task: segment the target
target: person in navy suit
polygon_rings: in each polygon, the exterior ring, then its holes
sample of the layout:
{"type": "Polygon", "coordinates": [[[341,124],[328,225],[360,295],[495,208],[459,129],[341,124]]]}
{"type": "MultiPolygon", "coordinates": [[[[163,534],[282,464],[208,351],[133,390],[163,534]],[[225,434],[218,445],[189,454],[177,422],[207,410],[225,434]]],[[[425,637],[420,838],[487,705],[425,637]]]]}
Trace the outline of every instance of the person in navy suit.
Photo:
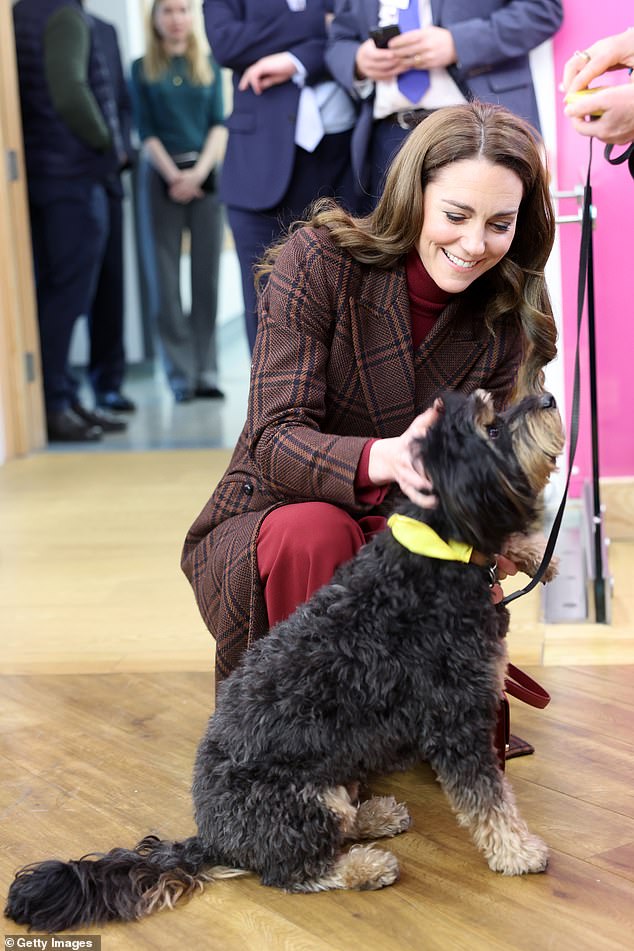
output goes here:
{"type": "Polygon", "coordinates": [[[355,107],[346,92],[328,75],[324,60],[328,24],[332,15],[332,3],[327,0],[205,0],[203,8],[207,33],[215,60],[233,71],[233,110],[227,121],[229,135],[219,194],[225,203],[241,269],[248,343],[253,350],[257,328],[257,307],[253,268],[267,247],[278,239],[292,221],[301,217],[313,200],[321,195],[334,196],[352,209],[353,193],[350,159],[350,139],[356,116],[355,107]]]}
{"type": "Polygon", "coordinates": [[[120,167],[124,150],[114,89],[95,23],[84,11],[82,0],[18,0],[13,11],[33,253],[48,440],[59,442],[89,442],[100,440],[104,433],[124,431],[127,422],[97,407],[89,410],[79,399],[78,384],[68,365],[73,328],[80,317],[90,313],[109,231],[107,183],[120,167]]]}
{"type": "Polygon", "coordinates": [[[325,59],[332,74],[361,106],[352,141],[352,164],[356,187],[366,196],[365,211],[373,207],[381,191],[383,178],[391,159],[412,127],[435,109],[474,99],[503,105],[540,129],[538,110],[529,64],[529,52],[554,34],[563,20],[562,0],[390,0],[335,0],[335,12],[325,59]],[[401,30],[398,35],[375,42],[369,32],[378,27],[401,30]],[[406,90],[405,73],[415,91],[406,90]]]}
{"type": "Polygon", "coordinates": [[[116,29],[112,24],[91,14],[89,18],[94,24],[95,33],[101,45],[112,85],[124,149],[119,158],[120,167],[106,178],[106,189],[109,211],[109,227],[104,255],[91,308],[89,323],[90,339],[89,377],[98,407],[118,412],[133,412],[135,404],[121,392],[126,364],[124,342],[123,191],[121,172],[131,167],[133,152],[131,141],[132,107],[126,80],[124,75],[116,29]]]}

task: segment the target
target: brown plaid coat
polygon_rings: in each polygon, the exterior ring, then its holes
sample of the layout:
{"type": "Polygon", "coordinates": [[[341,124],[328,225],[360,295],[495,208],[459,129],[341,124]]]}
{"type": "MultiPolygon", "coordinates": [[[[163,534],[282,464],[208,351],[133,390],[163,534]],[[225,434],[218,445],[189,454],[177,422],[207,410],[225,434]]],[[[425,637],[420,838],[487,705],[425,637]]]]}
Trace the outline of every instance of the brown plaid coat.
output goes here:
{"type": "Polygon", "coordinates": [[[499,326],[494,337],[486,331],[480,313],[465,312],[457,298],[449,304],[415,354],[412,349],[410,311],[404,263],[390,271],[359,264],[333,242],[326,230],[303,229],[294,234],[282,251],[261,300],[259,332],[253,359],[247,421],[227,470],[185,539],[181,566],[193,586],[202,617],[217,641],[217,677],[223,679],[234,669],[245,649],[268,630],[267,616],[256,561],[256,545],[261,522],[272,509],[287,502],[324,499],[360,517],[370,510],[355,501],[354,478],[362,448],[368,438],[399,436],[444,388],[454,388],[469,392],[481,386],[493,391],[499,404],[505,403],[516,377],[521,351],[520,331],[512,320],[499,326]]]}

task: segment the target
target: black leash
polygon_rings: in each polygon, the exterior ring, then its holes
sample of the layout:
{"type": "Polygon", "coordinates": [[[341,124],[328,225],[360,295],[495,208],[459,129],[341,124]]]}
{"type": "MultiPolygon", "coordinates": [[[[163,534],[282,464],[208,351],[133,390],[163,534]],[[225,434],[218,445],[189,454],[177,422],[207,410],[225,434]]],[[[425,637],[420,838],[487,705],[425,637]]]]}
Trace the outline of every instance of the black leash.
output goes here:
{"type": "MultiPolygon", "coordinates": [[[[534,576],[525,587],[502,598],[501,604],[506,605],[531,591],[541,580],[548,567],[553,554],[564,515],[577,445],[579,430],[580,378],[580,338],[586,287],[593,290],[592,219],[591,215],[592,193],[590,178],[592,159],[592,138],[590,138],[590,148],[582,211],[580,253],[577,299],[577,329],[571,412],[567,477],[562,498],[551,529],[541,562],[534,576]]],[[[594,312],[588,316],[594,323],[594,312]]],[[[589,306],[593,295],[589,293],[589,306]]]]}
{"type": "Polygon", "coordinates": [[[626,150],[619,155],[612,157],[612,151],[614,147],[611,143],[605,146],[604,155],[605,159],[612,165],[618,165],[627,161],[630,174],[634,179],[634,143],[630,143],[626,150]]]}

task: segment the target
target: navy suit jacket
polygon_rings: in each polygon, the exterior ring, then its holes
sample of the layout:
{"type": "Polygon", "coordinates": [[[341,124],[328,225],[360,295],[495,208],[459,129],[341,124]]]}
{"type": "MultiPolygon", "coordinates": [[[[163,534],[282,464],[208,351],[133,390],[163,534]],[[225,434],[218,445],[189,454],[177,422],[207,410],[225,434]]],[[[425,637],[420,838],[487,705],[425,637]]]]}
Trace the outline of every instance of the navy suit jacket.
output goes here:
{"type": "MultiPolygon", "coordinates": [[[[121,169],[129,167],[132,161],[134,150],[131,141],[132,119],[132,106],[127,83],[124,74],[116,29],[112,24],[89,13],[89,18],[93,22],[95,34],[106,62],[111,82],[113,98],[116,106],[125,157],[120,158],[121,169]]],[[[108,188],[121,197],[124,192],[118,175],[112,175],[108,181],[108,188]]]]}
{"type": "Polygon", "coordinates": [[[308,71],[306,81],[310,86],[326,76],[324,60],[326,42],[325,13],[333,5],[325,0],[307,0],[304,11],[292,12],[285,0],[205,0],[203,7],[206,29],[214,58],[220,65],[233,71],[233,110],[226,123],[229,133],[220,186],[220,197],[226,204],[249,210],[259,210],[277,205],[287,190],[293,170],[295,155],[294,137],[300,90],[291,80],[271,87],[258,96],[250,89],[240,92],[238,84],[244,70],[263,56],[286,51],[297,57],[308,71]]]}
{"type": "MultiPolygon", "coordinates": [[[[561,24],[563,17],[562,0],[431,0],[434,25],[449,29],[453,37],[459,64],[449,67],[448,71],[466,97],[503,105],[540,128],[537,104],[529,64],[529,52],[553,35],[561,24]]],[[[355,58],[358,47],[378,21],[379,0],[335,0],[335,15],[326,52],[326,62],[332,74],[355,99],[359,98],[354,85],[355,58]]],[[[362,102],[352,142],[352,162],[356,181],[367,184],[366,157],[371,133],[373,100],[371,96],[362,102]]]]}

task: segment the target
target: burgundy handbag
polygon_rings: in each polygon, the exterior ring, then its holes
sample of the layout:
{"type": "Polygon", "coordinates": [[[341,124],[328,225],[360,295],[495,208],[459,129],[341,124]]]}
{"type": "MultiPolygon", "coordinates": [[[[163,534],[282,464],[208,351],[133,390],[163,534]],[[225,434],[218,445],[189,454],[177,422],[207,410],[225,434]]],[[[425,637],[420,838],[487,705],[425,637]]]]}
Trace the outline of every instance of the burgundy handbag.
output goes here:
{"type": "Polygon", "coordinates": [[[505,680],[505,687],[500,699],[495,743],[501,769],[505,769],[506,759],[529,754],[534,752],[533,746],[510,732],[510,708],[507,693],[531,706],[542,709],[546,707],[550,701],[550,696],[544,688],[518,667],[509,663],[505,680]]]}

